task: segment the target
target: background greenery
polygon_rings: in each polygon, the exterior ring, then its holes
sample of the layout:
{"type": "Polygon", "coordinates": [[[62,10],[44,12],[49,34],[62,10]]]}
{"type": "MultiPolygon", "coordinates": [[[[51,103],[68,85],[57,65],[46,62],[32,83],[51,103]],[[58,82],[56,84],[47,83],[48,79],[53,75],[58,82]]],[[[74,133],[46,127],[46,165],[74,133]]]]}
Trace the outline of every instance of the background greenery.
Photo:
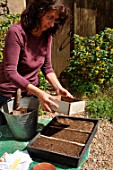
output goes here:
{"type": "Polygon", "coordinates": [[[69,81],[71,86],[70,86],[72,90],[84,94],[84,93],[87,95],[93,93],[91,92],[97,93],[100,88],[110,87],[109,86],[111,82],[113,71],[113,29],[108,28],[104,28],[106,29],[100,33],[90,37],[81,37],[75,34],[73,38],[74,44],[74,49],[72,52],[73,55],[70,60],[70,63],[66,71],[69,75],[70,77],[69,81]]]}
{"type": "MultiPolygon", "coordinates": [[[[95,117],[105,119],[112,121],[113,121],[113,100],[112,102],[113,96],[113,75],[112,77],[113,71],[113,29],[109,28],[104,28],[106,29],[100,32],[100,33],[90,37],[82,37],[78,35],[74,34],[73,38],[74,48],[72,52],[72,57],[70,58],[70,62],[67,68],[63,72],[68,82],[70,91],[73,95],[86,100],[87,105],[86,106],[86,114],[87,114],[91,117],[95,117]]],[[[16,15],[9,15],[9,14],[0,17],[0,61],[2,61],[3,57],[3,52],[4,44],[6,33],[10,26],[20,20],[20,16],[18,14],[16,15]]],[[[43,89],[44,90],[48,90],[49,85],[46,81],[44,76],[40,70],[39,74],[40,82],[39,88],[43,89]]],[[[44,112],[43,112],[40,107],[40,114],[44,114],[44,112]]]]}

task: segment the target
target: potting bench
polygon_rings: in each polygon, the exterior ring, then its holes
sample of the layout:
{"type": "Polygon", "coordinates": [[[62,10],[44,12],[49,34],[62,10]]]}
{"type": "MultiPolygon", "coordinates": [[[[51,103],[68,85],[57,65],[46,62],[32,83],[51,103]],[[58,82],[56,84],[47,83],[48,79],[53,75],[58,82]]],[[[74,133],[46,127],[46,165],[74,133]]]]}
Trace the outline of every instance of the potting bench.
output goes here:
{"type": "MultiPolygon", "coordinates": [[[[13,153],[17,150],[23,151],[21,150],[26,150],[26,147],[29,142],[30,141],[24,142],[26,141],[18,141],[14,139],[8,125],[4,125],[0,126],[0,158],[5,152],[9,153],[13,153]]],[[[88,158],[89,152],[90,152],[89,149],[88,149],[84,156],[83,160],[78,168],[74,168],[68,167],[64,165],[58,164],[54,162],[51,163],[54,164],[56,168],[56,170],[80,170],[88,158]]],[[[38,131],[39,131],[52,119],[43,118],[39,118],[38,121],[38,131]]],[[[30,165],[29,170],[32,170],[32,167],[36,164],[44,161],[48,162],[45,160],[38,160],[36,163],[35,161],[30,165]]]]}

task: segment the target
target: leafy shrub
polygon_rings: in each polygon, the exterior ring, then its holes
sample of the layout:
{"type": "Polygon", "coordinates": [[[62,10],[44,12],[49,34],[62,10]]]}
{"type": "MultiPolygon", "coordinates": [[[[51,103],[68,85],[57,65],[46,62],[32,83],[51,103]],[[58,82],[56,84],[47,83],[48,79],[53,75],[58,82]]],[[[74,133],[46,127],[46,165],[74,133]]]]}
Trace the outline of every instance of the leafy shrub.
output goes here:
{"type": "Polygon", "coordinates": [[[20,15],[19,14],[15,15],[11,15],[7,14],[6,15],[0,16],[0,61],[1,61],[3,57],[3,52],[2,54],[3,51],[5,40],[6,33],[11,25],[18,22],[20,19],[20,15]]]}
{"type": "Polygon", "coordinates": [[[39,77],[40,82],[39,83],[39,88],[43,90],[46,90],[47,89],[47,85],[46,80],[42,72],[43,71],[39,71],[38,75],[39,77]]]}
{"type": "Polygon", "coordinates": [[[87,102],[86,111],[91,116],[89,117],[96,118],[94,117],[99,118],[106,119],[110,121],[113,121],[113,102],[112,97],[109,96],[109,94],[104,93],[106,94],[101,93],[101,94],[96,95],[98,96],[93,96],[93,98],[89,98],[91,99],[87,102]]]}
{"type": "Polygon", "coordinates": [[[87,37],[81,37],[78,35],[74,34],[73,40],[74,42],[74,49],[72,52],[72,57],[70,58],[70,62],[68,67],[65,71],[65,73],[68,73],[69,77],[69,81],[72,92],[76,92],[83,95],[85,92],[85,94],[98,93],[101,87],[102,88],[109,87],[109,84],[111,80],[113,72],[113,29],[107,28],[105,28],[105,30],[93,36],[87,37]]]}

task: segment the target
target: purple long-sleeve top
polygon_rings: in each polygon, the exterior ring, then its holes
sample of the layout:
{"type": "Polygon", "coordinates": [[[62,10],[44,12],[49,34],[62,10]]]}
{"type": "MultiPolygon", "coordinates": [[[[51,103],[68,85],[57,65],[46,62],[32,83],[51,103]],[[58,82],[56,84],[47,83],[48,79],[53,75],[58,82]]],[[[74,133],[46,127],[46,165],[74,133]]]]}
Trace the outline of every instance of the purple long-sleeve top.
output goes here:
{"type": "Polygon", "coordinates": [[[24,30],[21,25],[21,23],[19,23],[12,26],[11,26],[7,33],[5,41],[4,56],[2,63],[0,65],[0,95],[5,95],[3,96],[10,97],[15,96],[15,95],[17,88],[21,88],[22,92],[26,92],[27,87],[29,83],[33,84],[33,85],[37,86],[39,82],[38,77],[38,73],[41,68],[46,77],[46,75],[51,72],[54,72],[52,67],[51,60],[51,50],[52,36],[43,34],[39,37],[36,37],[31,34],[27,34],[24,30]]]}

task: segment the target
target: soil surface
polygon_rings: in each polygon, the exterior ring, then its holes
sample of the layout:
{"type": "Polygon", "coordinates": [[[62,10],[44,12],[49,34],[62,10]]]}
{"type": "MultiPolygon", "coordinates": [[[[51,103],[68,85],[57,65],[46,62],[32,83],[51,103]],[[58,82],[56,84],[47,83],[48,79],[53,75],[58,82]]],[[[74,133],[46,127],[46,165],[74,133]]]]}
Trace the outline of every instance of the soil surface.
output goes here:
{"type": "Polygon", "coordinates": [[[76,142],[83,144],[85,144],[87,141],[90,135],[91,134],[84,131],[82,132],[77,130],[76,132],[76,130],[68,129],[64,128],[66,129],[63,129],[59,128],[61,129],[54,127],[49,127],[43,135],[45,135],[49,137],[53,137],[59,139],[59,140],[61,139],[69,141],[76,142]]]}
{"type": "Polygon", "coordinates": [[[57,153],[73,157],[80,157],[81,153],[83,149],[87,149],[88,146],[86,145],[89,140],[93,139],[95,130],[97,129],[97,125],[98,121],[87,120],[87,121],[83,119],[77,119],[69,117],[70,118],[63,116],[65,117],[58,117],[53,119],[48,126],[47,126],[42,130],[41,135],[38,134],[37,138],[32,142],[31,146],[33,146],[36,150],[39,149],[45,150],[48,151],[57,152],[57,153]],[[91,136],[92,134],[92,138],[91,136]]]}
{"type": "MultiPolygon", "coordinates": [[[[100,121],[97,132],[92,141],[90,145],[90,153],[88,159],[81,170],[113,170],[113,123],[111,123],[105,120],[104,121],[100,120],[100,121]]],[[[56,113],[49,113],[45,115],[39,117],[53,118],[57,115],[63,115],[65,114],[61,114],[54,112],[56,113]]],[[[88,117],[83,113],[79,113],[72,116],[81,117],[88,117]]]]}
{"type": "Polygon", "coordinates": [[[67,142],[59,140],[55,140],[58,138],[51,139],[46,137],[47,136],[40,135],[31,145],[33,148],[37,150],[37,149],[39,150],[40,149],[45,150],[49,152],[50,151],[65,155],[73,157],[79,157],[80,154],[83,148],[83,146],[80,146],[74,143],[67,142]]]}

